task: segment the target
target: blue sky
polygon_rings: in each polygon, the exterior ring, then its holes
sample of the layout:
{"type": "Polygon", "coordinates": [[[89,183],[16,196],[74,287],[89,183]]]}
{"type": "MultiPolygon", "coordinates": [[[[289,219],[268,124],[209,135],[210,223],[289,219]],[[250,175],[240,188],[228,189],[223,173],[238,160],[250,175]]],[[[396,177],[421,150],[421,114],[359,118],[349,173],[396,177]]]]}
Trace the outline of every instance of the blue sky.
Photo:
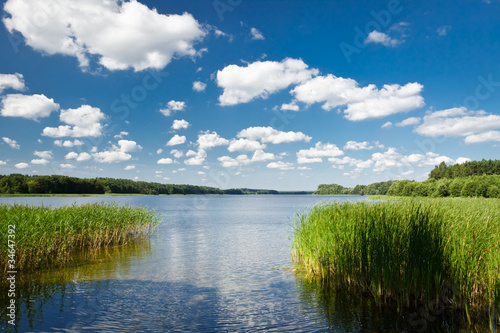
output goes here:
{"type": "Polygon", "coordinates": [[[0,174],[61,174],[82,177],[114,177],[166,183],[205,185],[223,188],[247,187],[286,190],[314,190],[320,183],[336,183],[349,186],[393,179],[425,180],[429,171],[442,161],[451,164],[471,160],[499,158],[500,143],[500,20],[500,1],[354,1],[250,1],[246,0],[186,1],[131,1],[4,0],[0,39],[0,174]]]}

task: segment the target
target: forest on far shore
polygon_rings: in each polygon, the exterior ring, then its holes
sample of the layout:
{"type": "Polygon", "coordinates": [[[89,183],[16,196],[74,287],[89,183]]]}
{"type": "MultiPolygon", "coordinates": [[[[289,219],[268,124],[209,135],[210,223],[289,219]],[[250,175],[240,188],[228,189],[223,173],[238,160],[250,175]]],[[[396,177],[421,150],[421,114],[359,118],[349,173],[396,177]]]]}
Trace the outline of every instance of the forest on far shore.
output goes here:
{"type": "Polygon", "coordinates": [[[435,167],[429,174],[429,178],[427,180],[420,182],[409,180],[391,181],[375,183],[368,185],[357,185],[353,188],[344,187],[336,184],[322,184],[318,186],[317,194],[330,195],[381,195],[404,196],[445,197],[475,197],[500,198],[500,160],[483,160],[479,161],[471,161],[460,164],[456,164],[448,166],[443,162],[435,167]]]}

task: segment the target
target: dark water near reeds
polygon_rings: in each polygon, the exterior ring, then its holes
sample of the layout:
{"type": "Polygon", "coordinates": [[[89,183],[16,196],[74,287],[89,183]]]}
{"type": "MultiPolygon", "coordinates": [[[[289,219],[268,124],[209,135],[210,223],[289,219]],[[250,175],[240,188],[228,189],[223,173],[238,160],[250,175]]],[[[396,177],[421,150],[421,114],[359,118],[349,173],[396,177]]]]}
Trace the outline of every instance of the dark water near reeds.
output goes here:
{"type": "Polygon", "coordinates": [[[162,213],[165,220],[148,240],[95,253],[93,262],[83,260],[72,267],[29,275],[21,273],[17,274],[17,315],[15,328],[5,323],[6,295],[0,297],[2,315],[0,328],[15,332],[420,332],[452,332],[469,330],[461,318],[437,307],[433,313],[419,309],[398,313],[396,308],[389,306],[378,307],[370,297],[360,300],[347,294],[306,282],[296,276],[288,269],[291,262],[290,249],[295,214],[301,212],[318,202],[366,200],[362,197],[274,196],[168,196],[0,198],[0,203],[22,203],[56,206],[77,203],[117,201],[124,204],[148,206],[162,213]]]}

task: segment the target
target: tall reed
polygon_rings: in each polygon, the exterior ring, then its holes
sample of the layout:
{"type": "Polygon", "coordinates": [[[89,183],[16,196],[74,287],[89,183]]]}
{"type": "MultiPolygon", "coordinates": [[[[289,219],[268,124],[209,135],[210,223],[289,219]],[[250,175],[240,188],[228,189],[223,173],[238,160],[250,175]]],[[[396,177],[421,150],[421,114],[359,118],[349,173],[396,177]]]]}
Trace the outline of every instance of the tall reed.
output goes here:
{"type": "Polygon", "coordinates": [[[159,221],[159,217],[152,211],[141,207],[121,206],[114,204],[89,204],[78,206],[66,206],[61,208],[39,207],[34,207],[23,205],[0,205],[0,245],[0,263],[4,271],[7,271],[8,251],[8,225],[15,225],[15,267],[20,270],[29,270],[64,265],[72,260],[76,252],[95,249],[112,244],[123,244],[132,239],[151,233],[159,221]]]}
{"type": "Polygon", "coordinates": [[[294,228],[294,237],[292,255],[297,266],[309,277],[326,279],[339,288],[349,288],[369,292],[379,301],[395,300],[399,305],[428,304],[440,300],[451,285],[453,294],[447,301],[451,307],[466,309],[468,317],[470,308],[500,312],[500,199],[455,199],[406,200],[401,202],[365,203],[336,203],[315,206],[308,212],[298,216],[294,228]]]}

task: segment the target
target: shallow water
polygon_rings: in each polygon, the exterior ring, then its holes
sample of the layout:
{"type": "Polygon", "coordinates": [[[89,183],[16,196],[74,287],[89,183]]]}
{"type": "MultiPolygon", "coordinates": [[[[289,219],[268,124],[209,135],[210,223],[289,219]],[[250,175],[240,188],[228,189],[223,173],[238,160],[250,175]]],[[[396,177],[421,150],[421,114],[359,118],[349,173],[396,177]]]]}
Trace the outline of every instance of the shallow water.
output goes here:
{"type": "MultiPolygon", "coordinates": [[[[420,331],[453,332],[467,329],[461,318],[441,312],[426,317],[417,310],[404,314],[391,307],[379,307],[369,298],[360,300],[302,280],[287,269],[291,263],[290,250],[293,217],[318,202],[366,200],[364,197],[339,197],[286,195],[272,196],[161,196],[0,198],[0,203],[21,203],[56,206],[105,201],[152,207],[163,215],[164,221],[150,238],[144,241],[100,251],[92,262],[81,261],[70,267],[30,275],[18,273],[17,296],[18,314],[15,327],[8,325],[3,310],[0,327],[19,332],[256,332],[337,332],[420,331]]],[[[5,309],[6,291],[2,290],[1,307],[5,309]]]]}

